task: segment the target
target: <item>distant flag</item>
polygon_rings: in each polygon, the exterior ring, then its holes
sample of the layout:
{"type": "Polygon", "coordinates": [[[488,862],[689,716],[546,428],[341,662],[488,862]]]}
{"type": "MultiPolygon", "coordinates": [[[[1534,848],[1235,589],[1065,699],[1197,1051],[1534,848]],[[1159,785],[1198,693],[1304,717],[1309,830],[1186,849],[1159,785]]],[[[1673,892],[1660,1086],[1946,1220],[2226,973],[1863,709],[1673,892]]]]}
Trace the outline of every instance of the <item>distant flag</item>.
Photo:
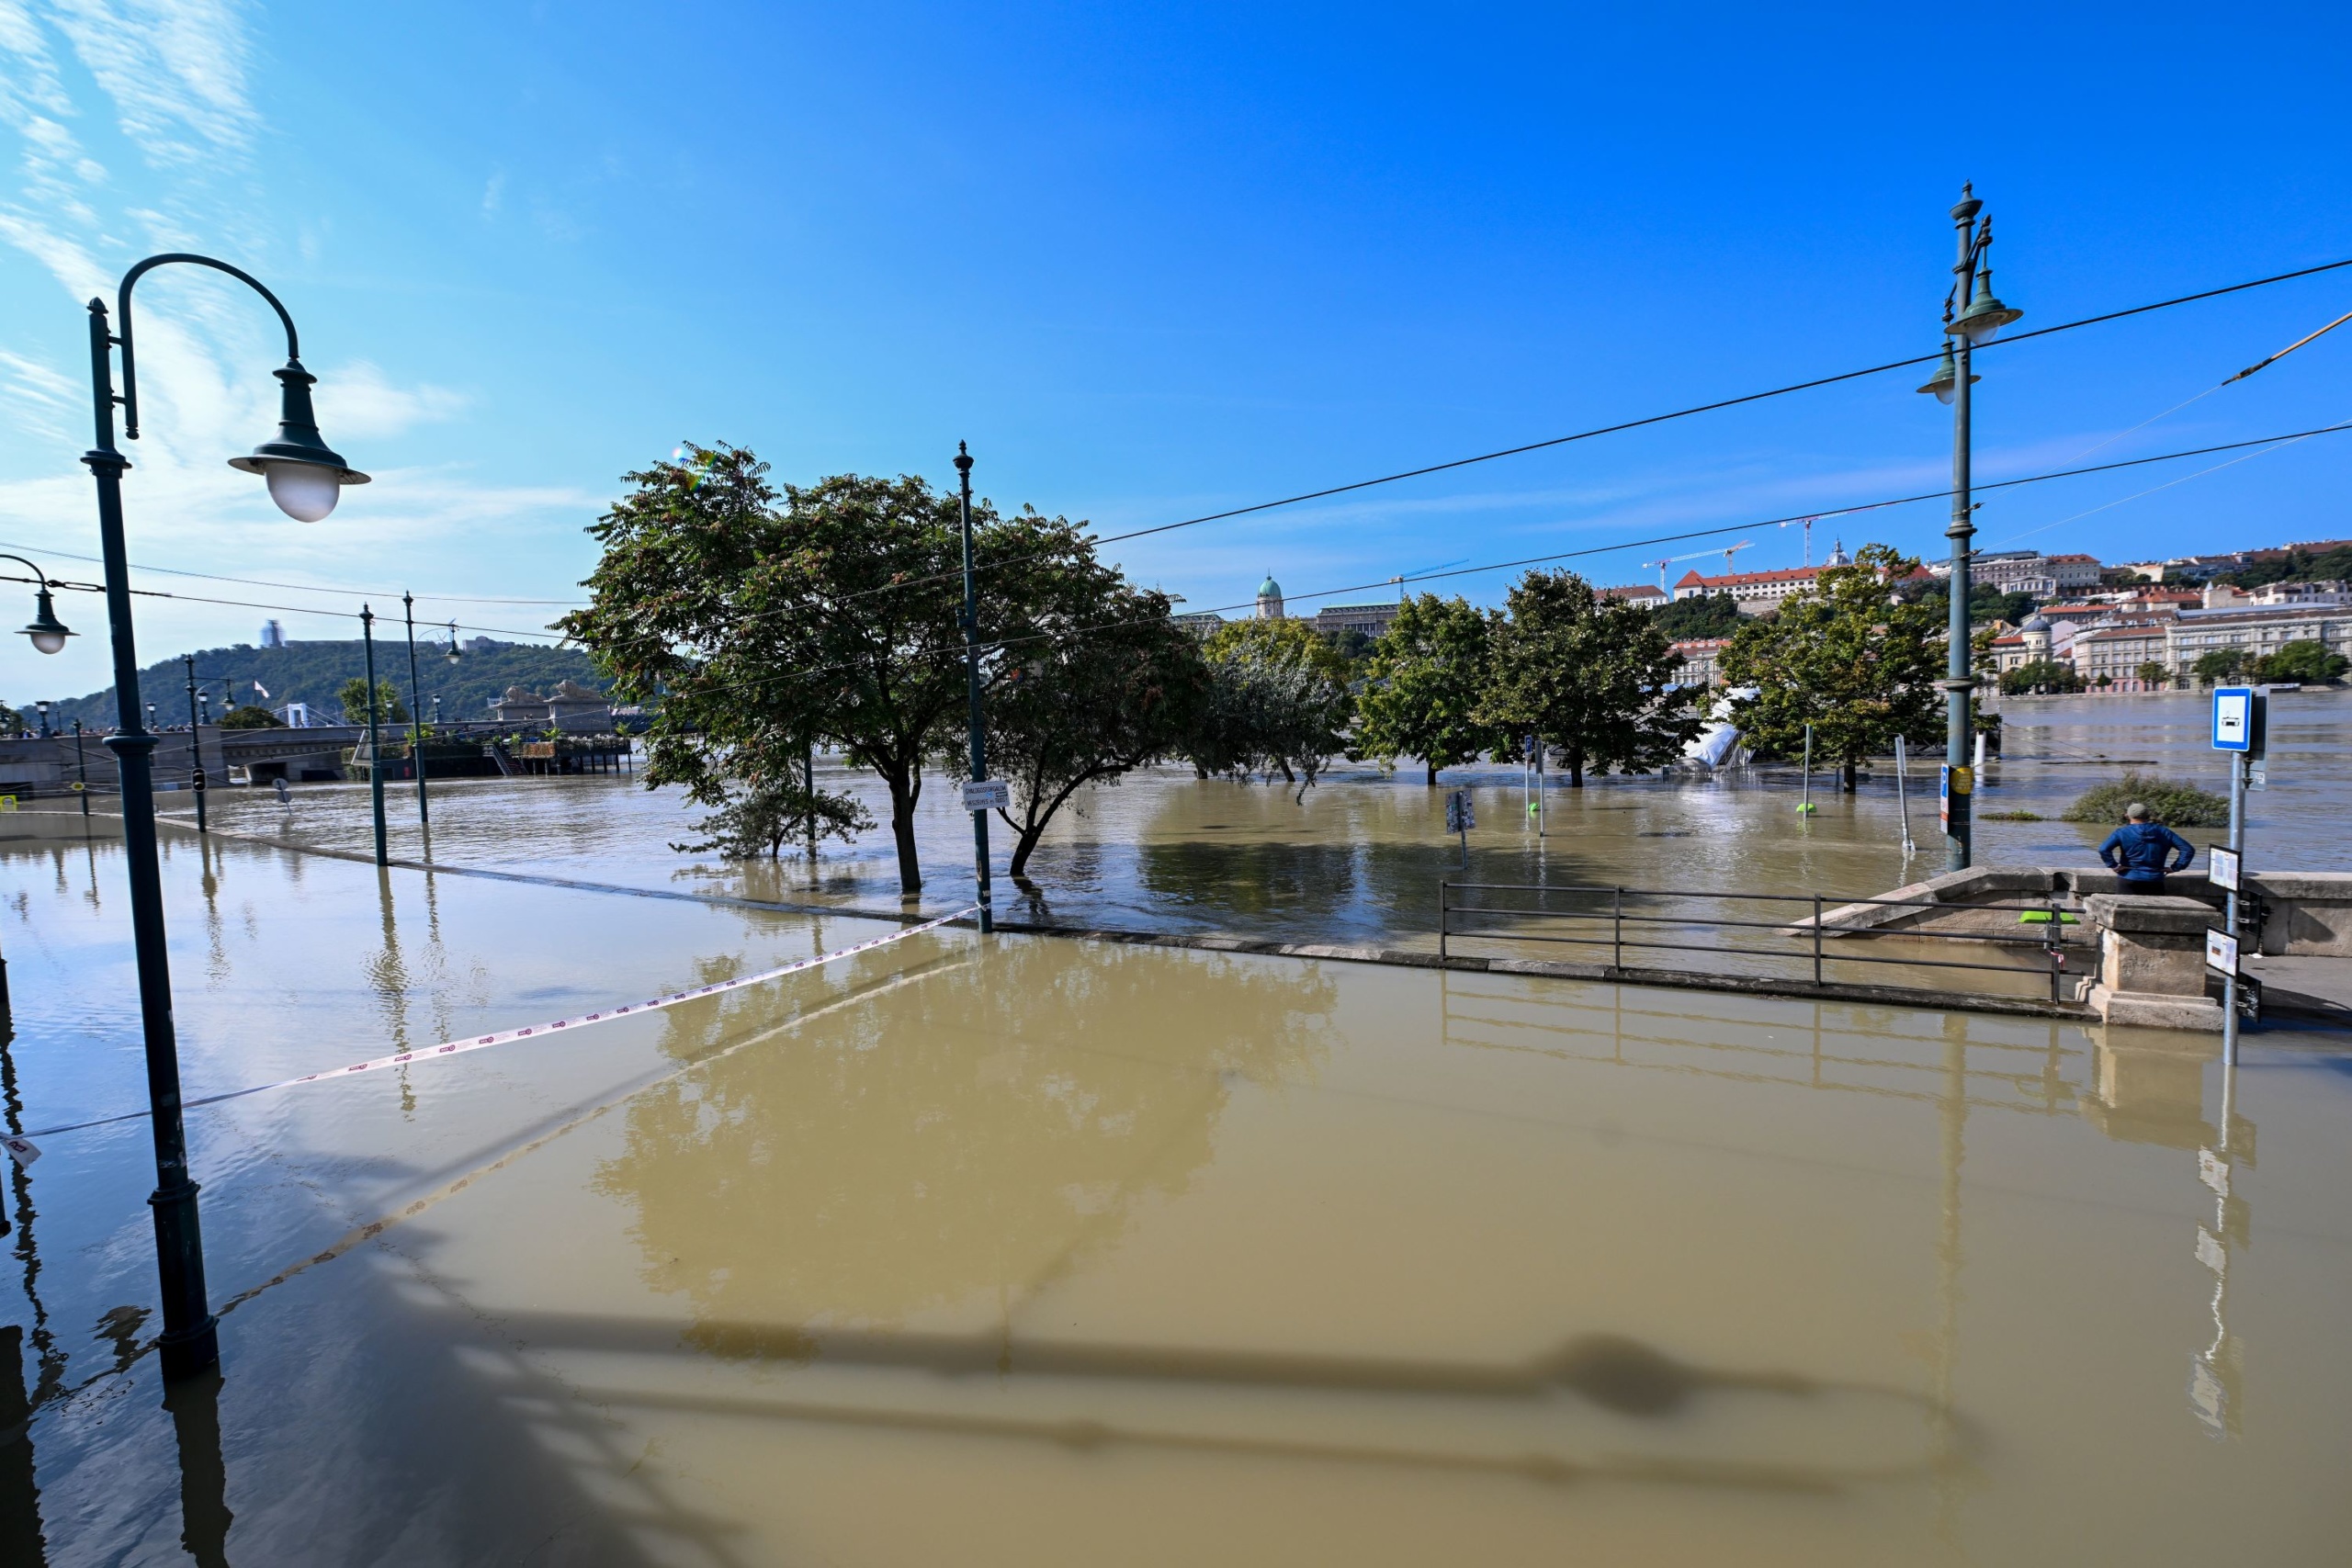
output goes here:
{"type": "Polygon", "coordinates": [[[254,694],[265,701],[270,699],[271,694],[257,680],[251,682],[254,694]]]}

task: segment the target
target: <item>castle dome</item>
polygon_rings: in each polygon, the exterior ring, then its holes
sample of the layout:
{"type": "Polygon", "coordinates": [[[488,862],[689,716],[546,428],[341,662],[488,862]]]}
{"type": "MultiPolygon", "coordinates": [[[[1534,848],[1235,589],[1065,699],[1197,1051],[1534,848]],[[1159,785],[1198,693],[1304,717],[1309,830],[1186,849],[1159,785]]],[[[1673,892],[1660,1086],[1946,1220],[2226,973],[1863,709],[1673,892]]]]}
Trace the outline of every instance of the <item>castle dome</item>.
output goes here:
{"type": "Polygon", "coordinates": [[[1282,592],[1276,581],[1269,574],[1257,589],[1257,596],[1261,598],[1281,598],[1282,592]]]}

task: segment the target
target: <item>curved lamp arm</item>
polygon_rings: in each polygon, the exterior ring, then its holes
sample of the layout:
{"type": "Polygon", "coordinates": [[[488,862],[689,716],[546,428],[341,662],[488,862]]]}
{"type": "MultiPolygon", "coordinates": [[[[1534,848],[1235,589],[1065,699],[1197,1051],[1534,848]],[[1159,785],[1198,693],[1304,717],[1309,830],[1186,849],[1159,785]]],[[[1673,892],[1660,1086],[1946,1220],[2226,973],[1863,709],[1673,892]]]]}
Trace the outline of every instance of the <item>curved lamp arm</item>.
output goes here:
{"type": "Polygon", "coordinates": [[[184,263],[209,267],[233,276],[252,288],[273,308],[286,329],[288,362],[299,366],[299,338],[289,312],[269,288],[243,269],[213,258],[188,253],[167,253],[152,256],[133,265],[125,275],[119,288],[118,309],[123,393],[121,400],[125,412],[125,436],[130,439],[138,439],[139,423],[134,360],[131,297],[134,285],[145,272],[169,263],[184,263]]]}
{"type": "Polygon", "coordinates": [[[0,560],[15,561],[34,571],[36,586],[45,590],[49,585],[49,581],[44,571],[34,563],[20,556],[6,553],[0,553],[0,560]]]}

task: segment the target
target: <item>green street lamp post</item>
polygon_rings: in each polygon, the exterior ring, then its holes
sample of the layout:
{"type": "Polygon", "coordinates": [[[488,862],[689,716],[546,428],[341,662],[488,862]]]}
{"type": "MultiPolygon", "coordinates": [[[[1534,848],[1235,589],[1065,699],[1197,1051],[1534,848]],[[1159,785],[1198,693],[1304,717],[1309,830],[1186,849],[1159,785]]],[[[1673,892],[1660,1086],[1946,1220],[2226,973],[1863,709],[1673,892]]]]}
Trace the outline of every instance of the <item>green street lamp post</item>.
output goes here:
{"type": "Polygon", "coordinates": [[[389,865],[379,721],[381,715],[372,637],[373,617],[371,606],[363,604],[362,616],[367,693],[364,699],[367,719],[375,863],[381,868],[389,865]]]}
{"type": "MultiPolygon", "coordinates": [[[[955,462],[959,474],[959,492],[963,587],[962,626],[967,663],[967,729],[970,777],[977,784],[987,779],[981,678],[978,660],[978,634],[969,472],[974,462],[961,441],[955,462]]],[[[983,807],[973,811],[979,931],[985,934],[993,931],[987,809],[983,807]]]]}
{"type": "Polygon", "coordinates": [[[90,814],[86,762],[84,745],[84,722],[78,717],[74,721],[78,789],[81,814],[86,820],[90,814]]]}
{"type": "Polygon", "coordinates": [[[157,1187],[149,1201],[155,1229],[164,1329],[157,1342],[163,1375],[175,1381],[202,1372],[219,1361],[217,1325],[207,1303],[197,1188],[187,1168],[154,812],[153,770],[156,737],[143,725],[139,682],[120,479],[130,464],[115,445],[115,407],[124,409],[123,435],[135,441],[139,434],[131,299],[138,278],[157,266],[175,262],[212,268],[247,284],[269,304],[286,329],[288,363],[276,374],[281,385],[281,421],[276,436],[231,466],[264,477],[274,503],[297,521],[319,521],[331,513],[344,485],[367,482],[321,440],[311,404],[311,377],[300,363],[298,336],[289,314],[266,286],[240,269],[209,257],[174,252],[146,258],[125,273],[117,295],[119,335],[111,331],[106,300],[93,298],[88,306],[96,445],[84,457],[96,484],[119,724],[105,743],[117,758],[157,1187]],[[113,349],[120,347],[121,391],[115,392],[113,349]]]}
{"type": "Polygon", "coordinates": [[[1967,870],[1973,855],[1973,795],[1976,784],[1969,767],[1973,739],[1973,694],[1975,684],[1970,643],[1971,554],[1973,538],[1971,388],[1978,378],[1971,371],[1972,350],[2022,316],[1993,296],[1988,252],[1992,240],[1989,215],[1977,221],[1983,205],[1965,184],[1962,199],[1950,212],[1957,232],[1956,281],[1944,307],[1944,355],[1930,380],[1918,389],[1953,409],[1953,470],[1950,565],[1947,678],[1940,683],[1947,694],[1947,871],[1967,870]],[[1954,318],[1954,301],[1965,307],[1954,318]]]}
{"type": "Polygon", "coordinates": [[[411,686],[412,764],[415,781],[421,829],[429,832],[429,812],[424,744],[424,713],[419,683],[412,594],[404,590],[403,600],[411,686]]]}
{"type": "Polygon", "coordinates": [[[198,710],[198,689],[193,668],[194,660],[192,654],[184,656],[187,683],[191,758],[191,787],[194,791],[197,824],[200,836],[209,832],[206,800],[206,777],[202,764],[200,716],[198,710]]]}
{"type": "Polygon", "coordinates": [[[49,699],[36,700],[35,705],[40,720],[40,738],[45,739],[52,738],[49,719],[51,703],[49,699]]]}

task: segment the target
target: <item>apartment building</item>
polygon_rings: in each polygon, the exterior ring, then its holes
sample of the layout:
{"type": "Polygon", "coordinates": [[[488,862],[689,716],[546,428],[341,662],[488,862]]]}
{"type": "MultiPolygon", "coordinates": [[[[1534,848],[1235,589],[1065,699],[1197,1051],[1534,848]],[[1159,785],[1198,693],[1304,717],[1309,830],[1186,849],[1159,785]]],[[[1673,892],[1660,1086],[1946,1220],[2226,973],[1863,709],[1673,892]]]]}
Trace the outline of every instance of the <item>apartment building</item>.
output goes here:
{"type": "Polygon", "coordinates": [[[1717,664],[1718,655],[1730,645],[1731,638],[1699,638],[1676,640],[1669,646],[1678,661],[1671,677],[1671,684],[1683,687],[1711,688],[1720,683],[1717,664]]]}
{"type": "Polygon", "coordinates": [[[2078,632],[2071,646],[2073,667],[2087,684],[2101,690],[2126,692],[2165,690],[2171,684],[2170,674],[2177,671],[2168,645],[2175,617],[2167,615],[2140,617],[2108,625],[2097,625],[2078,632]],[[2143,679],[2142,668],[2152,663],[2167,671],[2166,678],[2152,682],[2143,679]]]}

